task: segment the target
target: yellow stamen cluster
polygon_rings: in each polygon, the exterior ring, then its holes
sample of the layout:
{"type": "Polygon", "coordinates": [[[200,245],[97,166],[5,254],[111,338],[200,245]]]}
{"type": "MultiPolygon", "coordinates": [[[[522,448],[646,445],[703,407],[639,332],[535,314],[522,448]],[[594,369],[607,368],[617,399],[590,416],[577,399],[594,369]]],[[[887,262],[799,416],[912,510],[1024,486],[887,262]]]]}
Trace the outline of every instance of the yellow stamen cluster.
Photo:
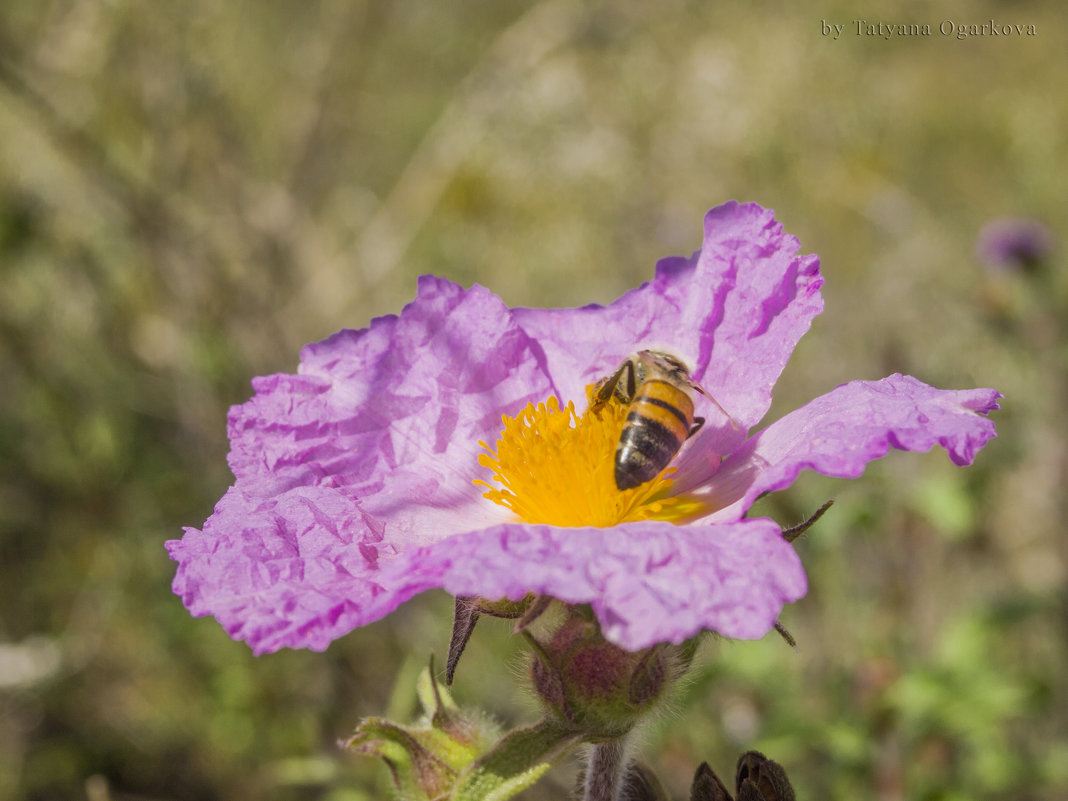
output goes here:
{"type": "Polygon", "coordinates": [[[524,522],[563,526],[586,526],[607,527],[626,522],[649,519],[673,519],[676,499],[666,495],[672,481],[665,476],[674,469],[668,468],[651,481],[629,490],[621,491],[615,486],[614,457],[628,408],[613,399],[594,414],[587,412],[578,417],[572,401],[562,410],[556,397],[551,397],[539,405],[529,404],[514,418],[503,416],[504,428],[494,450],[484,442],[479,443],[489,452],[479,456],[479,463],[493,471],[493,480],[499,487],[481,480],[474,483],[487,487],[484,497],[511,510],[524,522]]]}

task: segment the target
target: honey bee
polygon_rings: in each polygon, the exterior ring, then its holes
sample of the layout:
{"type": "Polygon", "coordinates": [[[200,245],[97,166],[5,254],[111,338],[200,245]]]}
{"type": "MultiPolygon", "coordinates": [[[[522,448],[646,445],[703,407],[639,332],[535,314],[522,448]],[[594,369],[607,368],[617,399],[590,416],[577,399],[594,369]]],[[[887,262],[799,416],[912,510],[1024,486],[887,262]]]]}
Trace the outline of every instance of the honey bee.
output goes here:
{"type": "Polygon", "coordinates": [[[619,490],[632,489],[652,479],[671,462],[685,441],[704,425],[704,418],[694,416],[693,391],[705,395],[728,417],[733,427],[737,427],[730,415],[698,384],[691,379],[687,366],[677,358],[661,351],[641,350],[626,359],[612,375],[601,380],[595,386],[590,412],[596,412],[614,397],[630,408],[616,448],[615,461],[615,482],[619,490]]]}

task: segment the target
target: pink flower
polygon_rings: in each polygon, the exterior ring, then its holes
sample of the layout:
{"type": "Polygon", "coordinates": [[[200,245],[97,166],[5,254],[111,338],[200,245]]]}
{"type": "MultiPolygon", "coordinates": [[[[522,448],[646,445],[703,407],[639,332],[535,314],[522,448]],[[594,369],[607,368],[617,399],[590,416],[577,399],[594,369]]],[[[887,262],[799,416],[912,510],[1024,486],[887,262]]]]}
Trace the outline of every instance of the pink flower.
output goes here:
{"type": "Polygon", "coordinates": [[[890,448],[924,451],[941,444],[956,464],[968,464],[995,432],[986,414],[997,406],[994,390],[939,391],[905,375],[845,384],[751,435],[770,407],[772,387],[795,346],[822,308],[817,257],[796,255],[799,245],[761,206],[728,203],[706,214],[704,245],[693,257],[661,260],[653,279],[608,305],[566,309],[510,309],[488,290],[423,276],[415,299],[398,315],[378,318],[362,331],[345,330],[303,349],[298,373],[254,379],[255,397],[229,412],[230,464],[236,479],[201,530],[190,528],[167,548],[179,564],[173,588],[194,615],[214,615],[231,635],[261,653],[288,646],[324,650],[333,639],[387,614],[416,593],[439,587],[455,595],[518,600],[533,592],[593,607],[607,639],[632,651],[660,642],[680,642],[707,628],[737,638],[759,638],[772,627],[784,604],[804,596],[807,582],[799,560],[773,520],[743,517],[759,494],[787,487],[804,468],[839,477],[855,477],[890,448]],[[669,351],[691,366],[691,374],[730,414],[735,426],[699,395],[697,413],[709,418],[662,478],[621,494],[608,480],[618,428],[584,413],[587,388],[640,348],[669,351]],[[502,436],[502,414],[513,419],[502,436]]]}
{"type": "Polygon", "coordinates": [[[1001,217],[989,221],[980,230],[976,244],[976,254],[994,271],[1006,270],[1033,269],[1049,257],[1054,248],[1054,238],[1049,229],[1038,220],[1025,217],[1001,217]]]}

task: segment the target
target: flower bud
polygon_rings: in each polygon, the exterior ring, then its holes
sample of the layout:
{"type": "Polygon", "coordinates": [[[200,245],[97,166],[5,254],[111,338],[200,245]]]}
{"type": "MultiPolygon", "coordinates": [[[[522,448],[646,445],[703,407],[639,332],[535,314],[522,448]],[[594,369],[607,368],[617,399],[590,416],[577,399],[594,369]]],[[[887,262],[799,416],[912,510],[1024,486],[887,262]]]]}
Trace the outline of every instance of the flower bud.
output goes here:
{"type": "Polygon", "coordinates": [[[682,671],[681,649],[675,646],[659,645],[637,652],[626,651],[606,641],[595,621],[586,617],[573,607],[568,607],[568,616],[547,642],[542,642],[527,634],[536,654],[531,670],[535,690],[557,718],[583,732],[588,741],[614,739],[627,733],[643,715],[651,709],[682,671]]]}
{"type": "Polygon", "coordinates": [[[702,762],[697,769],[691,788],[690,801],[734,801],[723,783],[706,762],[702,762]]]}
{"type": "Polygon", "coordinates": [[[737,801],[795,801],[795,794],[783,768],[757,751],[748,751],[739,758],[736,773],[737,801]]]}
{"type": "MultiPolygon", "coordinates": [[[[795,801],[795,794],[783,768],[757,751],[748,751],[739,758],[736,773],[736,801],[795,801]]],[[[721,780],[706,763],[702,763],[696,771],[691,790],[690,801],[734,801],[721,780]]]]}

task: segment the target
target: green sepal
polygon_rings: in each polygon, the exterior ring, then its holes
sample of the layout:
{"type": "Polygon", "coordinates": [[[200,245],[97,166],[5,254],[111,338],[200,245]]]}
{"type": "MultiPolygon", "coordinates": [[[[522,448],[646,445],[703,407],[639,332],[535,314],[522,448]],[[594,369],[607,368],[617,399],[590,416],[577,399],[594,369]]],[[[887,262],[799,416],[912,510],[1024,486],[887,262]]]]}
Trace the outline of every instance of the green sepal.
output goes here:
{"type": "Polygon", "coordinates": [[[550,717],[537,724],[499,736],[499,728],[479,713],[461,709],[435,678],[432,661],[430,668],[423,671],[417,682],[417,695],[425,715],[415,724],[399,725],[383,718],[365,718],[344,746],[356,752],[382,758],[389,768],[398,798],[408,801],[504,801],[531,786],[560,758],[585,738],[582,733],[550,717]]]}
{"type": "Polygon", "coordinates": [[[557,720],[547,717],[535,725],[510,732],[489,751],[473,763],[461,774],[449,799],[453,801],[505,801],[531,786],[556,762],[584,739],[583,735],[572,728],[561,726],[557,720]]]}
{"type": "Polygon", "coordinates": [[[408,799],[431,799],[440,797],[455,781],[458,772],[435,753],[435,743],[425,743],[420,740],[437,739],[427,737],[427,732],[420,732],[422,737],[385,719],[377,718],[368,718],[361,721],[354,734],[344,745],[349,749],[362,754],[381,757],[388,766],[399,798],[408,799]]]}
{"type": "Polygon", "coordinates": [[[432,660],[430,667],[423,670],[417,682],[417,696],[424,710],[422,718],[414,724],[400,725],[383,718],[368,718],[361,721],[354,733],[342,746],[358,753],[381,757],[389,769],[399,798],[416,801],[447,798],[458,776],[479,757],[487,752],[499,736],[499,728],[480,713],[461,710],[448,692],[435,679],[432,660]]]}

